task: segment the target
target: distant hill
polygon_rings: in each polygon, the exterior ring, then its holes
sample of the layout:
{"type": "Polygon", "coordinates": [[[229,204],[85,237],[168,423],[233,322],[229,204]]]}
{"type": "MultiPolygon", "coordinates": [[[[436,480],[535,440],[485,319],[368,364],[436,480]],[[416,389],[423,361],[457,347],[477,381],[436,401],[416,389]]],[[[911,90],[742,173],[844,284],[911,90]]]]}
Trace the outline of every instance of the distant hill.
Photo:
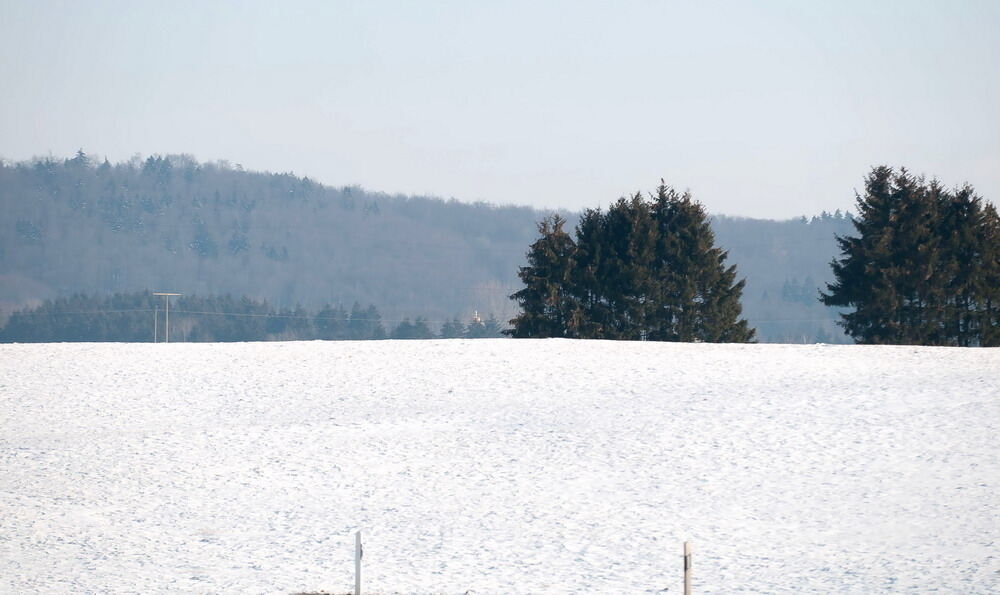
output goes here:
{"type": "Polygon", "coordinates": [[[730,262],[737,264],[739,275],[747,280],[742,299],[745,314],[758,332],[758,339],[764,342],[803,343],[819,342],[838,343],[851,342],[836,324],[838,309],[829,308],[819,303],[817,298],[818,290],[833,279],[830,262],[839,252],[834,236],[854,234],[854,229],[849,215],[838,212],[833,214],[825,213],[808,219],[804,217],[783,221],[715,216],[712,221],[718,244],[729,250],[730,262]]]}
{"type": "MultiPolygon", "coordinates": [[[[0,306],[5,312],[46,299],[78,293],[101,294],[149,289],[177,291],[190,295],[234,295],[266,300],[280,308],[305,307],[314,311],[326,304],[376,303],[387,323],[421,315],[437,325],[456,316],[466,321],[476,311],[506,320],[515,312],[507,296],[518,288],[517,270],[545,212],[533,208],[383,194],[354,187],[333,188],[296,175],[244,171],[223,163],[200,163],[187,156],[158,156],[117,164],[95,163],[82,152],[69,160],[43,159],[0,166],[0,306]]],[[[828,264],[835,254],[834,234],[851,231],[846,215],[824,215],[810,220],[772,221],[717,216],[712,220],[719,244],[730,250],[730,258],[747,281],[743,308],[763,341],[801,342],[845,340],[832,321],[835,313],[816,302],[816,288],[831,277],[828,264]]]]}

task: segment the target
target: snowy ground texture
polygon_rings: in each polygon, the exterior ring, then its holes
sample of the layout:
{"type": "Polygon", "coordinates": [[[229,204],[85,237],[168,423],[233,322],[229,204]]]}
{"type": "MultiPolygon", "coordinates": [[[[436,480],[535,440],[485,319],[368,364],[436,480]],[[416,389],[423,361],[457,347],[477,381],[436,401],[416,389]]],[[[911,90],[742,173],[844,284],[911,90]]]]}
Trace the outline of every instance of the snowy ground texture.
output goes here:
{"type": "Polygon", "coordinates": [[[579,341],[454,340],[227,344],[68,344],[0,345],[0,592],[346,593],[353,589],[353,532],[364,530],[364,590],[381,593],[680,592],[682,541],[692,540],[696,593],[1000,592],[1000,350],[896,347],[668,344],[579,341]]]}

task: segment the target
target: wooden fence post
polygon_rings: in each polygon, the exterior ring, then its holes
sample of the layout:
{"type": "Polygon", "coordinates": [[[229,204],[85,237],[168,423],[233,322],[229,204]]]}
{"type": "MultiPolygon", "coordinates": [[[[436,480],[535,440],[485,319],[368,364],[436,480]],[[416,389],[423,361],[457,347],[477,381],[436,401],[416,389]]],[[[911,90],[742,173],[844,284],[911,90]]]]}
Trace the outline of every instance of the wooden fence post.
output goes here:
{"type": "Polygon", "coordinates": [[[684,571],[684,595],[691,595],[691,577],[692,563],[690,542],[686,541],[684,543],[684,561],[683,565],[684,571]]]}
{"type": "Polygon", "coordinates": [[[354,595],[361,595],[361,559],[363,555],[363,551],[361,539],[361,533],[359,530],[356,534],[355,563],[355,571],[356,575],[355,580],[355,588],[354,595]]]}

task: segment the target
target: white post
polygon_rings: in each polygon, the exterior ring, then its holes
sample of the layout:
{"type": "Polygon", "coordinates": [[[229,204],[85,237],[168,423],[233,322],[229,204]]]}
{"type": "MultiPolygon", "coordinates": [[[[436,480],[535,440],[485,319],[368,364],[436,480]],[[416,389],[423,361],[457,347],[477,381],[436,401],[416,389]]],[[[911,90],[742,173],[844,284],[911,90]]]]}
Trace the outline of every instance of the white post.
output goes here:
{"type": "MultiPolygon", "coordinates": [[[[165,342],[169,343],[169,310],[170,296],[179,296],[183,294],[177,293],[155,292],[151,295],[158,296],[164,296],[166,306],[165,321],[165,342]]],[[[155,328],[154,333],[155,335],[155,328]]]]}
{"type": "Polygon", "coordinates": [[[355,563],[355,571],[356,575],[355,582],[355,588],[354,595],[361,595],[361,559],[363,555],[363,551],[361,539],[361,533],[359,530],[356,534],[355,563]]]}
{"type": "Polygon", "coordinates": [[[154,309],[154,343],[158,342],[158,305],[154,309]]]}
{"type": "Polygon", "coordinates": [[[684,570],[684,595],[691,595],[691,577],[692,563],[690,542],[686,541],[684,543],[684,562],[683,566],[684,570]]]}

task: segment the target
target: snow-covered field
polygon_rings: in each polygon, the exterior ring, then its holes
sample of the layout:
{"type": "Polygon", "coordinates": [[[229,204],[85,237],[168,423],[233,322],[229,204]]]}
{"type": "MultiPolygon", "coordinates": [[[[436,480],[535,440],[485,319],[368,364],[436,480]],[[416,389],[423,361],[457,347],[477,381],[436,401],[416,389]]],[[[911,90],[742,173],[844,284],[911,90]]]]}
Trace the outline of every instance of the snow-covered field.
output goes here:
{"type": "Polygon", "coordinates": [[[581,341],[451,341],[217,344],[64,344],[0,346],[0,592],[350,592],[353,588],[353,532],[364,531],[364,587],[378,593],[680,592],[682,542],[693,541],[695,592],[875,593],[884,591],[986,593],[1000,590],[1000,350],[896,347],[667,344],[581,341]]]}

